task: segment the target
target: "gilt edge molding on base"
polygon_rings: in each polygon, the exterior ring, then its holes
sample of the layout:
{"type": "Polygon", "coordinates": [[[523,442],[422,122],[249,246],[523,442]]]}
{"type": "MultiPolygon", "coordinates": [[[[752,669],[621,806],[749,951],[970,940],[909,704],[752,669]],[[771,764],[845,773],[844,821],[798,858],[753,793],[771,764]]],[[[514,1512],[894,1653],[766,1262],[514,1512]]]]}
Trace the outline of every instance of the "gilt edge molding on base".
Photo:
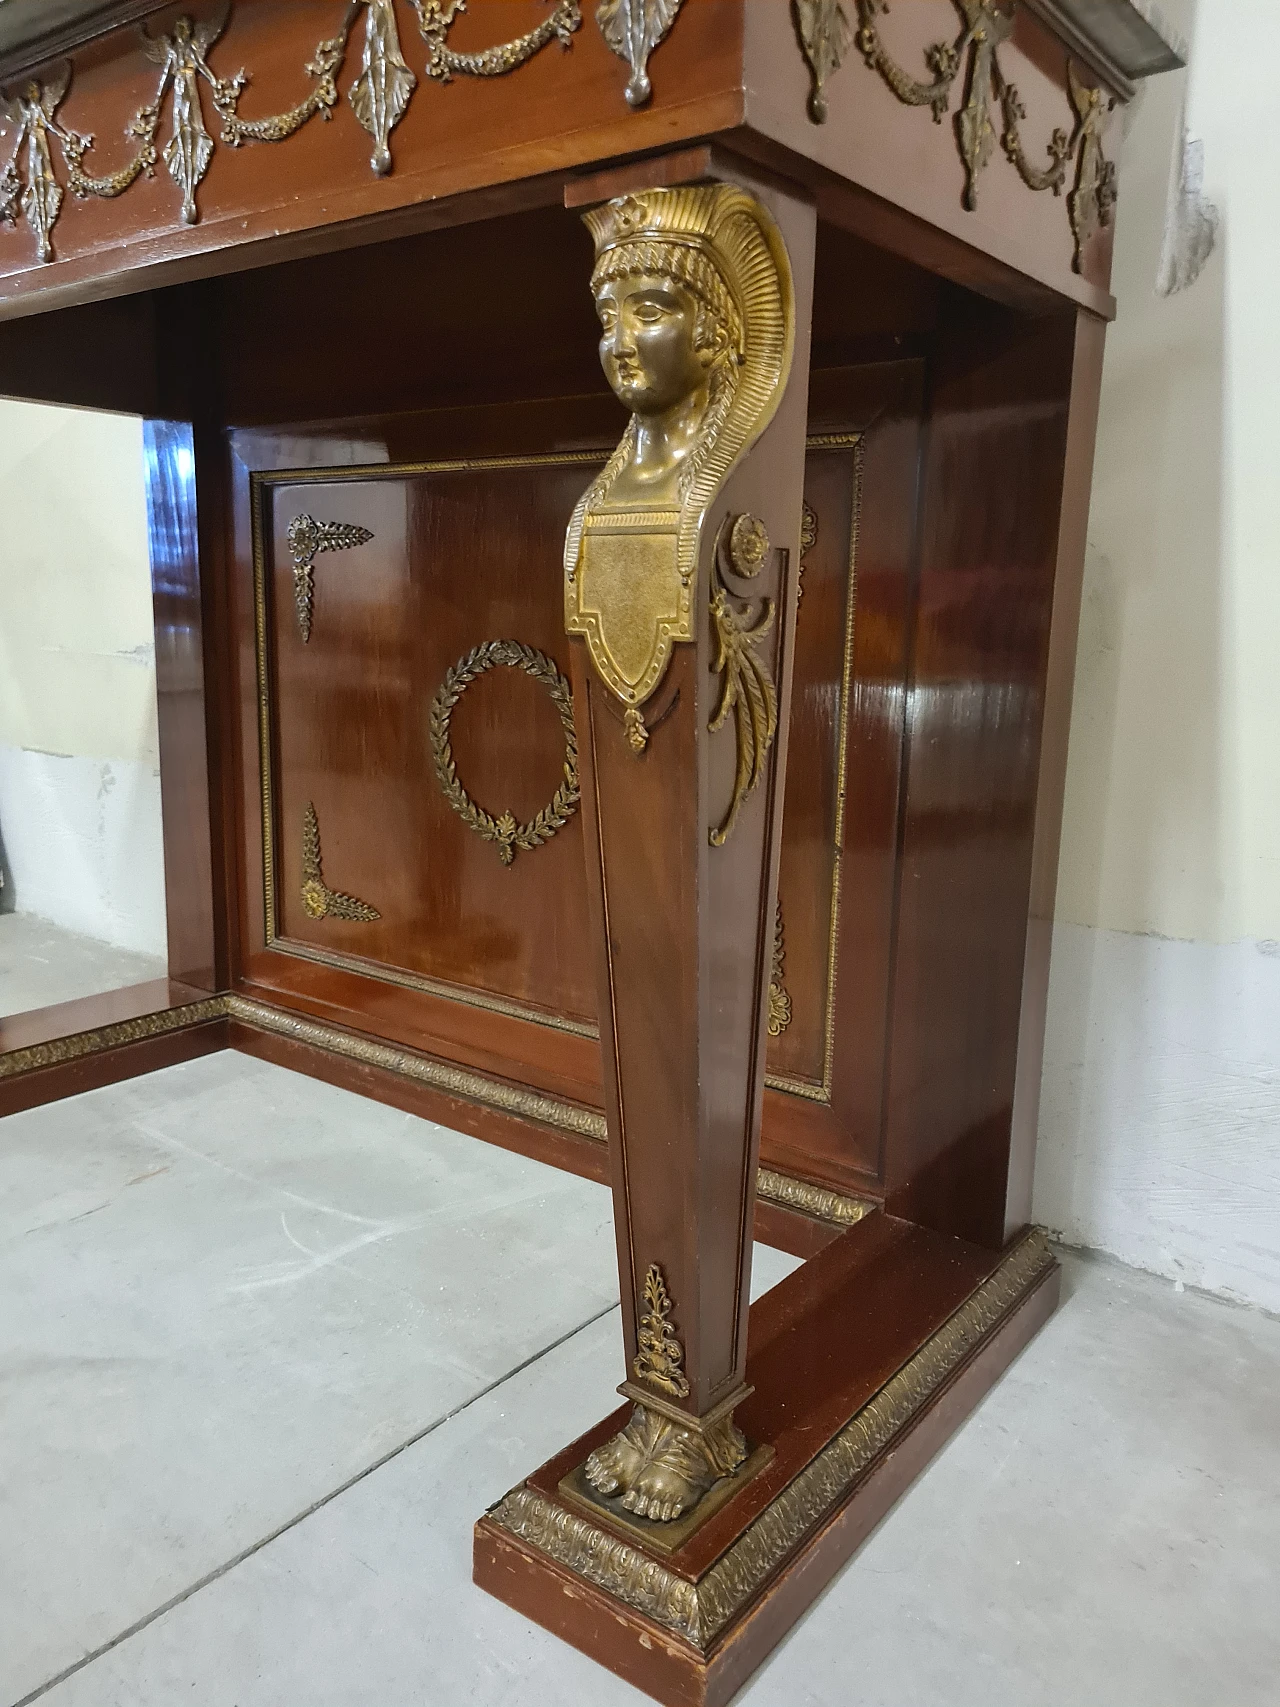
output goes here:
{"type": "Polygon", "coordinates": [[[477,1535],[487,1526],[504,1532],[674,1636],[704,1657],[762,1589],[853,1494],[857,1485],[1002,1323],[1057,1266],[1044,1234],[1035,1229],[1014,1246],[993,1272],[868,1403],[864,1405],[696,1582],[667,1567],[661,1560],[552,1501],[526,1484],[511,1491],[479,1521],[477,1535]]]}
{"type": "MultiPolygon", "coordinates": [[[[0,1083],[166,1035],[172,1035],[226,1018],[426,1086],[448,1095],[604,1145],[607,1141],[605,1117],[599,1111],[309,1018],[239,994],[227,993],[0,1054],[0,1083]]],[[[762,1201],[842,1229],[854,1225],[878,1206],[872,1200],[855,1198],[761,1166],[758,1172],[757,1196],[762,1201]]]]}

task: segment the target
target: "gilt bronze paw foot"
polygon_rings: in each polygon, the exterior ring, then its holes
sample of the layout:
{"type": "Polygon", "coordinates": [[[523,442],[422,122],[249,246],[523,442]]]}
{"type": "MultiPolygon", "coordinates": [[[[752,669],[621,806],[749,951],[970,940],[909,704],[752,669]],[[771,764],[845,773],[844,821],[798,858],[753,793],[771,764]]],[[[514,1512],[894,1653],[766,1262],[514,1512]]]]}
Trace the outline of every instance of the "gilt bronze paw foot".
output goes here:
{"type": "Polygon", "coordinates": [[[584,1467],[585,1479],[600,1495],[619,1499],[626,1510],[654,1522],[669,1523],[694,1507],[717,1481],[737,1470],[748,1457],[745,1439],[727,1415],[704,1432],[637,1405],[625,1430],[590,1455],[584,1467]]]}

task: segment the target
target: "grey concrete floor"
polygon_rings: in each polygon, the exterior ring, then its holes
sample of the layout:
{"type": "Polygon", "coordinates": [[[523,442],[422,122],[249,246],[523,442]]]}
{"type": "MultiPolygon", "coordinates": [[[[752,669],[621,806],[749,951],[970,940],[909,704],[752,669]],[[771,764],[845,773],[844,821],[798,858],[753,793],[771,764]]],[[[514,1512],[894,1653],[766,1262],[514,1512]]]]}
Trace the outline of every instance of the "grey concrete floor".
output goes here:
{"type": "Polygon", "coordinates": [[[0,914],[0,1017],[9,1016],[167,976],[167,963],[163,958],[120,949],[22,913],[0,914]]]}
{"type": "MultiPolygon", "coordinates": [[[[612,1405],[621,1363],[609,1202],[603,1189],[262,1063],[227,1053],[0,1121],[0,1704],[41,1700],[53,1707],[515,1707],[621,1707],[644,1698],[470,1585],[470,1524],[488,1504],[612,1405]]],[[[1280,1324],[1115,1267],[1068,1256],[1064,1307],[739,1698],[745,1707],[1272,1707],[1280,1667],[1280,1324]]],[[[783,1277],[793,1260],[757,1247],[757,1291],[783,1277]]]]}

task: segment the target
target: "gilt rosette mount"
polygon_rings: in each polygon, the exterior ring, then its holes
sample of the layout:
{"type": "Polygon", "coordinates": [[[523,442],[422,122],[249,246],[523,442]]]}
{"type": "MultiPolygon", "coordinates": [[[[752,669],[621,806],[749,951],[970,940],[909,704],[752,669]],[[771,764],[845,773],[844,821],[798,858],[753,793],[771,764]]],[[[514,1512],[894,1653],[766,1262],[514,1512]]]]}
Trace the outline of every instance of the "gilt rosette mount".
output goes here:
{"type": "MultiPolygon", "coordinates": [[[[642,710],[663,682],[675,645],[697,642],[699,622],[712,622],[712,590],[699,587],[699,559],[706,522],[726,479],[762,434],[776,411],[790,370],[794,337],[793,283],[785,246],[769,214],[754,197],[734,185],[710,184],[648,191],[614,200],[585,215],[597,252],[591,287],[602,326],[601,359],[612,389],[633,415],[616,451],[576,507],[567,533],[564,564],[566,630],[585,639],[596,672],[623,707],[627,740],[638,757],[647,751],[650,735],[642,710]]],[[[745,549],[759,546],[747,525],[738,534],[745,549]]]]}

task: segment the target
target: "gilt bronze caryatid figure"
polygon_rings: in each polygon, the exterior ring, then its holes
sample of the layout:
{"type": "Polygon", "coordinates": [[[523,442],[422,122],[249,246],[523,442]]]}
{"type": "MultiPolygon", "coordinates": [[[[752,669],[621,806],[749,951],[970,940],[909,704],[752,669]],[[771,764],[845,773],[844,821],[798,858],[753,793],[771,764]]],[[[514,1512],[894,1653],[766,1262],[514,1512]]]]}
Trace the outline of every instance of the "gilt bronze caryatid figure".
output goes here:
{"type": "MultiPolygon", "coordinates": [[[[781,234],[760,201],[738,186],[712,183],[626,195],[586,214],[597,252],[591,284],[602,328],[601,360],[612,390],[633,413],[617,450],[575,509],[565,544],[566,629],[584,638],[595,671],[613,699],[611,750],[621,735],[641,765],[630,779],[655,795],[644,834],[660,838],[659,820],[680,816],[679,835],[717,853],[746,793],[762,775],[776,728],[776,696],[770,663],[748,650],[771,632],[775,601],[748,579],[774,558],[764,526],[707,528],[726,481],[773,419],[789,375],[794,333],[791,269],[781,234]],[[738,695],[752,763],[739,765],[730,814],[708,809],[702,758],[738,695]],[[700,685],[667,717],[681,689],[661,693],[676,645],[701,645],[706,671],[723,674],[718,714],[700,685]],[[763,612],[748,622],[732,608],[718,563],[726,560],[738,604],[763,598],[763,612]],[[755,558],[735,575],[732,539],[749,534],[760,544],[755,558]],[[650,701],[659,705],[659,723],[645,721],[650,701]]],[[[715,1483],[741,1469],[749,1449],[732,1416],[744,1393],[734,1320],[748,1257],[742,1241],[726,1240],[725,1281],[711,1318],[697,1305],[678,1254],[652,1246],[640,1200],[668,1196],[681,1222],[695,1215],[710,1121],[699,1109],[700,1066],[665,1062],[659,1070],[689,1080],[666,1120],[629,1078],[624,1047],[616,1062],[615,1168],[630,1182],[619,1211],[623,1290],[634,1306],[627,1312],[629,1380],[621,1390],[637,1405],[625,1429],[586,1458],[577,1483],[643,1519],[667,1524],[693,1509],[715,1483]],[[663,1151],[683,1144],[686,1184],[677,1187],[663,1151]]],[[[612,940],[603,1003],[613,1007],[615,977],[636,989],[657,989],[682,959],[692,988],[701,984],[696,905],[664,888],[659,868],[647,896],[628,878],[629,899],[662,923],[649,941],[612,940]],[[678,946],[665,961],[658,941],[666,931],[678,946]]],[[[746,1064],[752,1015],[746,1008],[738,1025],[746,1064]]],[[[740,1114],[738,1143],[747,1157],[750,1121],[740,1114]]],[[[610,886],[610,854],[602,841],[602,887],[610,886]]],[[[598,765],[605,763],[600,733],[590,740],[598,765]]],[[[740,1217],[741,1204],[725,1202],[726,1219],[740,1217]]],[[[744,944],[754,927],[742,918],[744,944]]]]}

